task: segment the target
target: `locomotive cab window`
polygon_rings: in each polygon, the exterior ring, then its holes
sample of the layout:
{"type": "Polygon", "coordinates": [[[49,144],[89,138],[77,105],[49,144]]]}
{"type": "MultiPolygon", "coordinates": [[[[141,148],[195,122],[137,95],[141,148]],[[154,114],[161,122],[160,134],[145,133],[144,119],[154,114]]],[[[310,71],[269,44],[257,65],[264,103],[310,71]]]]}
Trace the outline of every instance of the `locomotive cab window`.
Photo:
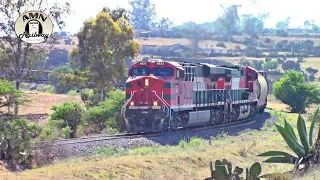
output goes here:
{"type": "Polygon", "coordinates": [[[156,76],[173,76],[173,69],[171,68],[156,68],[152,69],[152,71],[155,77],[156,76]]]}
{"type": "Polygon", "coordinates": [[[145,76],[150,74],[150,70],[147,68],[133,68],[131,71],[131,76],[145,76]]]}

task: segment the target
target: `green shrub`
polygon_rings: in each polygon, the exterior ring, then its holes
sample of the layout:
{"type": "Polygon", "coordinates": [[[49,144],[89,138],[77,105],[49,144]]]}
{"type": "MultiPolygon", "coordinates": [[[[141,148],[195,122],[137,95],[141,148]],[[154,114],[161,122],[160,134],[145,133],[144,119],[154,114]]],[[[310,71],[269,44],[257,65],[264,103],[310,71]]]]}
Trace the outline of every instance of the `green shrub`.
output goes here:
{"type": "Polygon", "coordinates": [[[94,154],[103,156],[107,157],[114,156],[116,153],[114,149],[109,147],[105,148],[97,148],[94,150],[94,154]]]}
{"type": "Polygon", "coordinates": [[[58,135],[57,128],[53,126],[47,125],[49,126],[45,126],[41,131],[41,133],[39,137],[41,141],[45,141],[47,140],[52,141],[58,139],[58,135]]]}
{"type": "Polygon", "coordinates": [[[51,117],[50,121],[59,128],[64,128],[68,126],[71,128],[72,132],[72,138],[76,137],[77,129],[80,124],[83,123],[82,116],[83,111],[84,113],[84,109],[83,107],[80,103],[76,102],[64,102],[62,105],[58,106],[53,106],[52,110],[54,111],[51,116],[51,117]]]}
{"type": "Polygon", "coordinates": [[[278,64],[277,60],[269,60],[271,61],[266,61],[263,65],[264,69],[267,70],[273,70],[277,68],[279,64],[278,64]]]}
{"type": "Polygon", "coordinates": [[[314,103],[319,103],[320,101],[320,89],[315,85],[306,83],[302,74],[298,72],[290,70],[290,71],[283,76],[280,80],[274,83],[273,86],[272,90],[273,90],[272,94],[283,103],[289,105],[290,107],[291,112],[296,112],[300,113],[305,111],[305,108],[314,103]]]}
{"type": "Polygon", "coordinates": [[[69,126],[67,126],[63,128],[62,129],[61,131],[62,137],[66,139],[71,138],[72,134],[72,132],[73,132],[69,126]]]}
{"type": "Polygon", "coordinates": [[[100,101],[100,95],[92,90],[93,89],[85,89],[81,91],[80,94],[82,100],[86,105],[88,107],[92,107],[98,105],[100,101]]]}
{"type": "Polygon", "coordinates": [[[183,140],[181,140],[178,145],[178,147],[185,149],[186,148],[191,148],[198,147],[206,142],[203,139],[195,137],[193,137],[189,140],[191,141],[183,140]]]}
{"type": "Polygon", "coordinates": [[[43,85],[43,91],[49,93],[53,94],[54,92],[55,94],[55,90],[54,86],[50,85],[43,85]]]}
{"type": "Polygon", "coordinates": [[[108,128],[114,129],[119,131],[121,126],[122,126],[121,119],[122,121],[121,112],[121,107],[124,105],[125,101],[125,95],[123,91],[117,90],[116,91],[112,91],[108,93],[107,99],[103,102],[98,104],[98,106],[89,108],[85,114],[84,118],[93,129],[97,132],[101,132],[103,129],[108,128]]]}
{"type": "Polygon", "coordinates": [[[80,95],[80,93],[79,93],[75,90],[70,90],[68,93],[68,95],[75,96],[80,95]]]}

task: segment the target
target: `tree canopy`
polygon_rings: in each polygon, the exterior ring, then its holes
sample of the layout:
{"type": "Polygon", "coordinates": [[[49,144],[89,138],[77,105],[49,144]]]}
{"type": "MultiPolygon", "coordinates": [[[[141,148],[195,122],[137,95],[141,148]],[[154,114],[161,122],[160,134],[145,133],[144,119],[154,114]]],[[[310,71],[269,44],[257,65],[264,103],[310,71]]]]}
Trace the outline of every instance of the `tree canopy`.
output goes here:
{"type": "Polygon", "coordinates": [[[126,59],[131,57],[132,59],[139,50],[139,45],[133,38],[134,32],[133,27],[129,25],[128,21],[124,16],[114,15],[121,10],[123,15],[126,13],[119,8],[118,11],[113,11],[110,13],[103,11],[98,14],[94,19],[90,19],[85,21],[83,26],[77,36],[79,41],[78,48],[74,50],[71,54],[73,61],[77,68],[74,75],[62,75],[66,82],[76,85],[81,84],[80,89],[91,85],[101,93],[101,101],[103,101],[105,93],[113,87],[113,85],[126,76],[126,59]],[[117,17],[119,19],[113,18],[113,17],[117,17]]]}
{"type": "MultiPolygon", "coordinates": [[[[16,89],[19,89],[20,83],[24,80],[28,78],[29,73],[25,72],[34,69],[38,69],[39,63],[38,65],[39,59],[45,59],[46,49],[21,41],[17,36],[14,29],[16,20],[20,15],[26,11],[36,9],[44,13],[48,14],[53,21],[61,28],[65,25],[63,19],[70,11],[70,7],[69,3],[65,3],[64,5],[57,3],[50,4],[47,0],[13,0],[9,1],[3,1],[0,5],[0,15],[1,19],[0,28],[0,34],[4,34],[5,36],[3,39],[4,43],[0,43],[0,58],[0,63],[1,69],[13,74],[13,79],[16,85],[16,89]]],[[[17,105],[15,109],[15,114],[19,113],[17,105]]]]}
{"type": "Polygon", "coordinates": [[[156,12],[155,11],[155,4],[151,3],[150,0],[130,0],[129,3],[131,5],[132,9],[130,12],[131,16],[131,21],[134,28],[137,29],[151,30],[156,26],[155,21],[156,12]]]}

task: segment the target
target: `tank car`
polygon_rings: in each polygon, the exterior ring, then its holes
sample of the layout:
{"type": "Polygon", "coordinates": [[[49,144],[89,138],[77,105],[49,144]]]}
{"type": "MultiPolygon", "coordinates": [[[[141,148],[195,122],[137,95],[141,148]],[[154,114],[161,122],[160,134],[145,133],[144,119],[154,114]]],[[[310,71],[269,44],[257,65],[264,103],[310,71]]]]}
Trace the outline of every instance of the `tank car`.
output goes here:
{"type": "Polygon", "coordinates": [[[259,113],[263,112],[267,104],[268,86],[265,72],[260,72],[249,66],[236,65],[228,66],[221,66],[204,63],[192,63],[165,61],[158,59],[154,59],[143,62],[138,62],[132,65],[129,69],[129,76],[126,82],[126,102],[122,109],[122,114],[124,118],[129,132],[162,132],[168,130],[177,130],[182,127],[205,126],[211,126],[229,123],[242,120],[253,117],[259,113]]]}

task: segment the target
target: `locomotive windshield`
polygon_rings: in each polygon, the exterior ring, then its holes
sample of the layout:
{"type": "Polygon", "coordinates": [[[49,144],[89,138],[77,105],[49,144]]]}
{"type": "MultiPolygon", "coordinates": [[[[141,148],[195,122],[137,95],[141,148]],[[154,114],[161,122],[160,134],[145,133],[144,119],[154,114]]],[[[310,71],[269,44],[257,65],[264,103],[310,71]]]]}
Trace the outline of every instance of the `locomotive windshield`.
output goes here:
{"type": "MultiPolygon", "coordinates": [[[[153,68],[152,70],[152,74],[155,76],[173,76],[173,69],[171,68],[153,68]]],[[[146,76],[150,75],[150,69],[146,68],[133,68],[131,72],[131,76],[146,76]]]]}
{"type": "Polygon", "coordinates": [[[130,75],[135,76],[145,76],[150,74],[150,70],[147,68],[133,68],[132,70],[132,74],[130,75]]]}
{"type": "Polygon", "coordinates": [[[156,76],[173,76],[173,69],[171,68],[156,68],[152,69],[152,71],[155,77],[156,76]]]}

